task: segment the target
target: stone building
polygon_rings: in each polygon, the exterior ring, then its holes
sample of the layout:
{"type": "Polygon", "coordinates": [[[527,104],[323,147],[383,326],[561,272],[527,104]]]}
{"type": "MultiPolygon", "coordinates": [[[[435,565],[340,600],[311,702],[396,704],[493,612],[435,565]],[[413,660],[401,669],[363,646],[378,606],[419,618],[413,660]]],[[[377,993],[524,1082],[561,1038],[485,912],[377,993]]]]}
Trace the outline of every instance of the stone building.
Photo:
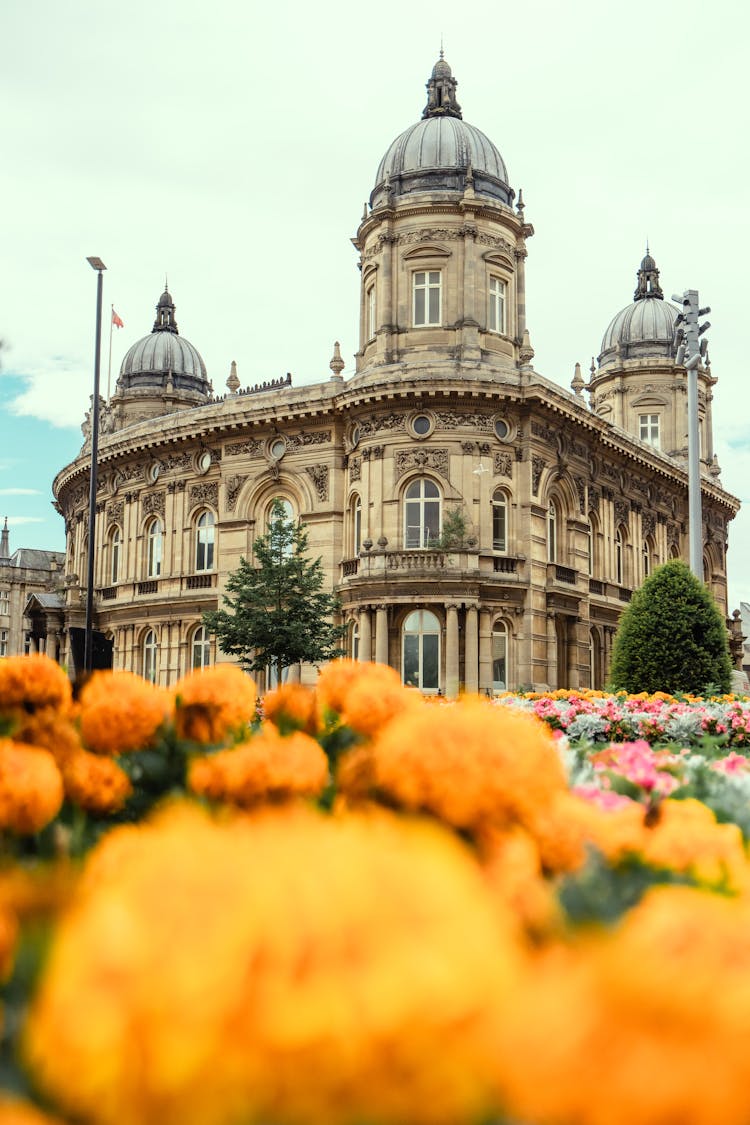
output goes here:
{"type": "Polygon", "coordinates": [[[60,657],[60,638],[64,625],[64,601],[58,592],[65,566],[65,555],[61,552],[24,548],[19,548],[10,554],[10,536],[7,517],[0,535],[0,658],[38,651],[47,651],[56,659],[60,657]]]}
{"type": "MultiPolygon", "coordinates": [[[[218,658],[200,615],[219,606],[226,580],[266,526],[271,501],[279,496],[308,529],[310,547],[342,600],[352,656],[389,663],[425,692],[484,691],[524,686],[574,687],[605,684],[616,623],[633,590],[660,561],[687,556],[686,373],[671,356],[676,308],[664,299],[656,263],[648,251],[639,266],[634,298],[611,320],[586,380],[577,366],[570,392],[537,372],[526,319],[525,276],[528,241],[534,233],[496,145],[462,118],[455,79],[441,54],[428,83],[428,100],[421,119],[395,138],[380,162],[369,201],[353,242],[359,254],[361,304],[356,373],[345,381],[337,344],[328,382],[295,387],[289,377],[243,390],[233,364],[225,396],[215,397],[199,352],[179,334],[172,295],[163,292],[152,331],[127,351],[113,397],[102,409],[96,543],[96,629],[110,638],[114,664],[165,683],[218,658]]],[[[708,368],[699,374],[705,580],[726,615],[726,534],[739,502],[721,487],[712,441],[711,406],[715,379],[708,368]]],[[[67,531],[65,630],[81,627],[87,540],[89,455],[86,443],[79,457],[58,474],[53,488],[67,531]]],[[[291,671],[314,680],[314,668],[291,671]]]]}

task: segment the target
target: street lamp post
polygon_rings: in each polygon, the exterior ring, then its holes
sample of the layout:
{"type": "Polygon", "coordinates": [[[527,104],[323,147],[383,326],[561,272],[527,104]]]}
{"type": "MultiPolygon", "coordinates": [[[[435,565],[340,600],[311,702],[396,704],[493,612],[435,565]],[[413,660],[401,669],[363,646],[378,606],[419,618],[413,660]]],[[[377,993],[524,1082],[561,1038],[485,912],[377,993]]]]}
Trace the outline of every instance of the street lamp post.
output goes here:
{"type": "Polygon", "coordinates": [[[684,365],[687,371],[688,411],[688,467],[689,547],[690,569],[699,580],[703,581],[703,540],[700,465],[700,446],[698,400],[698,373],[704,371],[703,364],[707,349],[707,341],[703,335],[710,326],[710,322],[698,323],[698,318],[711,312],[710,307],[700,308],[698,290],[685,290],[682,296],[674,295],[672,299],[683,306],[677,319],[675,329],[676,360],[679,365],[684,365]]]}
{"type": "Polygon", "coordinates": [[[91,418],[91,456],[88,533],[86,608],[85,627],[84,672],[91,673],[93,666],[93,612],[96,510],[99,419],[101,330],[103,283],[103,271],[107,268],[99,257],[88,257],[87,260],[93,269],[97,271],[97,294],[95,340],[94,389],[91,418]]]}

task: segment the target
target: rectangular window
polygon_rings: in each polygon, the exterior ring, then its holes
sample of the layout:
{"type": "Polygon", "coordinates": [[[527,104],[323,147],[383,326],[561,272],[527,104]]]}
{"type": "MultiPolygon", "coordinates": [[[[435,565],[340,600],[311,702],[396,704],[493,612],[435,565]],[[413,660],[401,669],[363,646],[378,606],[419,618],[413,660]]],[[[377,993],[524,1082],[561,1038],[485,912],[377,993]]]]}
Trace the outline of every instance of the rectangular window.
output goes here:
{"type": "Polygon", "coordinates": [[[506,518],[507,510],[504,502],[495,502],[493,505],[493,549],[504,553],[506,550],[506,518]]]}
{"type": "Polygon", "coordinates": [[[499,277],[491,276],[489,284],[489,331],[505,334],[506,328],[505,313],[506,285],[499,277]]]}
{"type": "Polygon", "coordinates": [[[494,633],[492,639],[492,653],[493,687],[493,691],[505,691],[507,686],[507,636],[502,633],[494,633]]]}
{"type": "Polygon", "coordinates": [[[660,438],[659,425],[660,419],[658,414],[643,414],[639,416],[639,433],[640,439],[656,448],[660,448],[660,438]]]}
{"type": "Polygon", "coordinates": [[[8,630],[3,628],[0,632],[0,658],[8,656],[8,630]]]}
{"type": "Polygon", "coordinates": [[[413,326],[424,326],[441,325],[441,271],[422,271],[413,273],[413,326]]]}
{"type": "Polygon", "coordinates": [[[10,611],[10,590],[0,590],[0,615],[9,615],[10,611]]]}
{"type": "Polygon", "coordinates": [[[373,284],[367,289],[366,298],[366,308],[367,324],[366,329],[367,339],[370,340],[374,338],[376,330],[376,315],[375,292],[375,285],[373,284]]]}

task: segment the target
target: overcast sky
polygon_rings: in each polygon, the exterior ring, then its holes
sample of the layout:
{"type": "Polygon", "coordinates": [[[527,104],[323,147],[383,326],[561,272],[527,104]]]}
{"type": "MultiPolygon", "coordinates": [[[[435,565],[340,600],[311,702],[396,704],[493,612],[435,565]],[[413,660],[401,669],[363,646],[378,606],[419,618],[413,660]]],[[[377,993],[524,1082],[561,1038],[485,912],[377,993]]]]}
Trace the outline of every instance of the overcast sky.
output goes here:
{"type": "MultiPolygon", "coordinates": [[[[710,346],[715,388],[715,437],[724,485],[747,504],[729,532],[730,608],[750,598],[750,410],[746,368],[750,243],[747,190],[748,10],[743,0],[608,3],[604,0],[526,0],[469,8],[444,0],[381,9],[344,0],[249,2],[189,0],[2,0],[0,7],[0,193],[3,233],[0,279],[0,335],[6,342],[0,386],[0,515],[8,514],[12,546],[63,547],[62,522],[49,505],[51,479],[81,446],[80,426],[92,387],[96,277],[84,259],[95,254],[105,261],[105,310],[112,304],[126,325],[112,339],[112,386],[126,348],[153,327],[154,307],[168,275],[181,333],[199,348],[218,393],[235,359],[243,386],[292,372],[295,384],[325,380],[335,338],[351,372],[357,342],[359,273],[351,244],[380,159],[391,140],[422,115],[426,83],[443,39],[466,120],[488,133],[504,157],[514,189],[523,188],[527,219],[536,227],[527,262],[528,315],[537,371],[568,388],[577,360],[586,372],[610,319],[632,299],[636,270],[648,239],[667,296],[692,286],[712,308],[710,346]]],[[[105,322],[102,379],[106,392],[109,333],[105,322]]]]}

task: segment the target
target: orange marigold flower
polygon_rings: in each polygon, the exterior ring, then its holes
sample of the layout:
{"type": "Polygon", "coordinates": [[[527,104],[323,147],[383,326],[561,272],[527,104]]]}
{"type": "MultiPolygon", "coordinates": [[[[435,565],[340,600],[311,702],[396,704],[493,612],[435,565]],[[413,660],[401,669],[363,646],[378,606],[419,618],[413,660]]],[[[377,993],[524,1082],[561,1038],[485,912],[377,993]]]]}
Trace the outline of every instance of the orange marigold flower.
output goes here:
{"type": "Polygon", "coordinates": [[[283,684],[265,695],[263,699],[263,715],[284,733],[297,728],[314,737],[319,728],[316,695],[312,689],[299,684],[283,684]]]}
{"type": "Polygon", "coordinates": [[[74,804],[86,811],[96,815],[103,816],[119,811],[132,793],[132,785],[127,775],[114,760],[81,749],[78,753],[69,757],[61,767],[66,796],[74,804]]]}
{"type": "Polygon", "coordinates": [[[255,710],[256,690],[254,681],[236,665],[220,664],[199,672],[192,673],[177,682],[173,690],[175,705],[175,728],[180,738],[203,744],[214,744],[224,742],[251,722],[255,710]]]}
{"type": "Polygon", "coordinates": [[[464,847],[436,825],[401,822],[389,815],[329,817],[299,806],[217,821],[194,807],[175,806],[119,844],[119,829],[109,834],[91,856],[95,866],[113,848],[117,862],[77,897],[56,931],[27,1025],[25,1057],[41,1086],[67,1114],[102,1125],[222,1125],[305,1122],[311,1125],[345,1125],[364,1120],[379,1125],[456,1125],[489,1116],[495,1050],[494,1014],[516,972],[519,951],[503,914],[464,847]]]}
{"type": "Polygon", "coordinates": [[[167,718],[170,710],[170,698],[166,691],[133,673],[124,671],[111,672],[99,671],[92,675],[80,692],[80,727],[83,740],[87,748],[99,754],[117,754],[127,751],[143,749],[153,744],[160,728],[167,718]]]}
{"type": "MultiPolygon", "coordinates": [[[[484,823],[521,823],[529,826],[554,797],[566,791],[565,774],[551,734],[542,722],[532,716],[467,698],[454,705],[439,709],[419,707],[390,722],[358,757],[356,784],[369,776],[373,795],[410,812],[429,812],[457,828],[472,830],[484,823]]],[[[338,782],[345,793],[351,775],[343,762],[338,782]]]]}
{"type": "Polygon", "coordinates": [[[371,737],[393,718],[422,704],[422,698],[417,691],[403,686],[396,671],[387,665],[376,663],[364,663],[343,660],[333,662],[322,671],[316,687],[319,704],[323,710],[338,714],[341,722],[365,737],[371,737]]]}
{"type": "Polygon", "coordinates": [[[52,756],[45,750],[8,739],[0,739],[0,829],[7,829],[18,835],[31,835],[45,827],[59,812],[63,798],[63,784],[60,772],[52,756]]]}
{"type": "Polygon", "coordinates": [[[73,721],[78,705],[74,703],[68,712],[64,713],[45,707],[31,714],[22,713],[13,729],[13,736],[15,740],[46,749],[53,755],[58,766],[62,766],[69,757],[79,752],[81,748],[80,735],[73,721]]]}
{"type": "Polygon", "coordinates": [[[553,949],[531,963],[528,973],[518,975],[517,988],[505,1007],[498,1058],[509,1116],[546,1125],[568,1120],[588,1125],[658,1125],[678,1121],[687,1125],[746,1125],[750,1111],[746,1061],[750,1050],[750,911],[743,901],[690,888],[669,886],[652,889],[612,933],[586,937],[569,950],[553,949]]]}
{"type": "Polygon", "coordinates": [[[26,656],[7,657],[0,662],[0,713],[5,713],[10,709],[21,708],[29,714],[41,708],[50,708],[64,711],[69,707],[72,697],[72,689],[69,679],[61,667],[48,656],[41,654],[33,654],[26,656]]]}
{"type": "Polygon", "coordinates": [[[18,920],[11,910],[0,905],[0,983],[4,982],[10,975],[13,969],[15,950],[19,929],[18,920]]]}
{"type": "Polygon", "coordinates": [[[193,759],[189,769],[188,784],[192,792],[215,801],[224,801],[243,807],[251,807],[262,801],[278,802],[295,797],[316,796],[322,792],[328,780],[328,761],[319,743],[298,730],[285,738],[270,724],[252,739],[233,748],[193,759]]]}

